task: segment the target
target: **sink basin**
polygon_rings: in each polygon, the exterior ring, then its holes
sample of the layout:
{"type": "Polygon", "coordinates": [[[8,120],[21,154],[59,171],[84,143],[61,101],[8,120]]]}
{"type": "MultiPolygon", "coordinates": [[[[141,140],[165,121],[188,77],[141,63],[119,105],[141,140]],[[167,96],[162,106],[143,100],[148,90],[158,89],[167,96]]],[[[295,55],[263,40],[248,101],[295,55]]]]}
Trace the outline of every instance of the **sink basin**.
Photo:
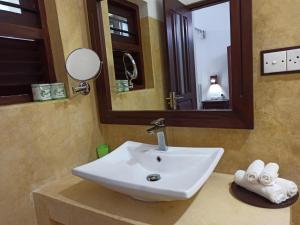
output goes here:
{"type": "Polygon", "coordinates": [[[157,150],[157,146],[135,142],[127,141],[111,153],[102,158],[76,168],[72,169],[73,174],[82,178],[88,180],[98,183],[112,190],[126,194],[136,199],[147,201],[169,201],[189,199],[201,188],[212,173],[223,154],[224,150],[221,148],[199,148],[177,147],[168,147],[168,151],[164,152],[157,150]]]}

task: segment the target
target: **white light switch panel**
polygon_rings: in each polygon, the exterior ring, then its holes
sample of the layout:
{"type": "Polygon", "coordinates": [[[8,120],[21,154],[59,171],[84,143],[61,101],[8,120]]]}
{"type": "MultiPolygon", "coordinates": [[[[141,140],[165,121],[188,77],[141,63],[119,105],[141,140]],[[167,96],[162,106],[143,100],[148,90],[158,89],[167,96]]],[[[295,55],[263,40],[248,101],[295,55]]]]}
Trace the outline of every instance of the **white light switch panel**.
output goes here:
{"type": "Polygon", "coordinates": [[[263,63],[264,73],[266,74],[271,73],[286,72],[287,70],[287,52],[285,51],[279,51],[281,52],[264,53],[263,58],[263,63]]]}
{"type": "Polygon", "coordinates": [[[288,50],[287,53],[287,71],[296,71],[300,70],[300,49],[295,49],[293,50],[288,50]]]}

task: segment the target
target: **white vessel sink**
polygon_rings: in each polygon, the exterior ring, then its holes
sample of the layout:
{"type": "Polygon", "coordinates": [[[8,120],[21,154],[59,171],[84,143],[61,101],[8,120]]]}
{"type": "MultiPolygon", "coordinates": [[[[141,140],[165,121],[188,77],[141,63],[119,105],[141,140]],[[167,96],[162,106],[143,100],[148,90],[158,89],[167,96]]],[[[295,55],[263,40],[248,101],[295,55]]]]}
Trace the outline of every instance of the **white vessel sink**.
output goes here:
{"type": "Polygon", "coordinates": [[[223,154],[224,150],[221,148],[198,148],[176,147],[168,147],[168,151],[164,152],[157,150],[157,146],[134,142],[127,141],[111,153],[100,159],[73,169],[73,174],[80,177],[100,184],[108,188],[131,196],[137,199],[147,201],[167,201],[182,200],[190,198],[200,189],[209,177],[215,168],[223,154]],[[155,174],[160,176],[149,176],[155,174]]]}

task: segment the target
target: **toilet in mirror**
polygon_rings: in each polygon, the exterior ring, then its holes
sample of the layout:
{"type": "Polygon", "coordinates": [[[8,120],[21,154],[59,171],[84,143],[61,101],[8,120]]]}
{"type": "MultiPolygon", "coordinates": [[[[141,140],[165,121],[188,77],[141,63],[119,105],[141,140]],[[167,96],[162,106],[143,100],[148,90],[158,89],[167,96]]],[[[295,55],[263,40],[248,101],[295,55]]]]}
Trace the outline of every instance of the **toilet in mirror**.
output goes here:
{"type": "Polygon", "coordinates": [[[97,54],[97,53],[90,49],[84,48],[79,48],[70,53],[66,61],[66,68],[68,73],[73,80],[78,81],[79,81],[79,83],[78,87],[73,87],[73,93],[80,93],[84,95],[88,95],[90,91],[90,86],[88,82],[90,80],[92,80],[97,79],[101,72],[102,62],[97,54]]]}
{"type": "Polygon", "coordinates": [[[108,55],[113,55],[108,60],[108,67],[113,69],[110,73],[109,77],[112,111],[161,110],[231,110],[231,84],[232,80],[231,51],[231,19],[230,1],[223,1],[219,3],[191,10],[184,10],[184,0],[180,1],[144,0],[130,0],[126,1],[108,0],[108,14],[104,15],[108,17],[109,21],[106,32],[110,34],[106,42],[112,45],[112,49],[106,49],[108,55]],[[128,69],[135,72],[134,80],[128,77],[128,69]],[[183,9],[171,15],[172,7],[183,9]],[[130,58],[124,61],[124,56],[129,54],[130,58]]]}

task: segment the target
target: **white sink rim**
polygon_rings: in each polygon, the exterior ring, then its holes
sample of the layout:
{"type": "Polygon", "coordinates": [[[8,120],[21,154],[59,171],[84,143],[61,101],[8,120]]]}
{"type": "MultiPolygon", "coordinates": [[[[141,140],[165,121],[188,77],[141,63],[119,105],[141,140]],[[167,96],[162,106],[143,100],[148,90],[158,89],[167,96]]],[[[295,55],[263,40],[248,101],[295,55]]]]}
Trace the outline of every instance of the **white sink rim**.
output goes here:
{"type": "MultiPolygon", "coordinates": [[[[197,156],[203,156],[200,154],[207,154],[211,157],[215,154],[209,165],[205,167],[205,172],[191,185],[187,188],[183,189],[177,188],[173,189],[169,187],[167,188],[160,186],[156,187],[150,183],[146,183],[138,180],[137,182],[120,180],[114,177],[107,177],[107,174],[95,174],[95,171],[92,172],[89,170],[92,164],[95,168],[102,163],[112,161],[112,158],[116,158],[122,153],[119,151],[125,151],[129,152],[128,146],[136,146],[140,145],[144,147],[147,146],[152,149],[149,152],[156,148],[156,145],[149,145],[137,142],[127,141],[105,157],[75,168],[72,171],[73,174],[80,177],[97,183],[111,189],[131,196],[140,200],[153,201],[163,201],[182,200],[191,198],[204,184],[212,173],[224,153],[224,148],[202,148],[180,147],[172,147],[170,146],[167,152],[163,152],[156,150],[152,152],[161,155],[165,155],[169,157],[176,150],[182,154],[186,155],[186,153],[191,152],[197,156]]],[[[142,154],[147,153],[148,150],[143,150],[142,154]]],[[[199,166],[192,171],[195,173],[199,166]]],[[[153,171],[153,173],[162,173],[153,171]]],[[[137,171],[129,171],[134,173],[137,171]]],[[[117,168],[121,170],[121,167],[117,168]]]]}

